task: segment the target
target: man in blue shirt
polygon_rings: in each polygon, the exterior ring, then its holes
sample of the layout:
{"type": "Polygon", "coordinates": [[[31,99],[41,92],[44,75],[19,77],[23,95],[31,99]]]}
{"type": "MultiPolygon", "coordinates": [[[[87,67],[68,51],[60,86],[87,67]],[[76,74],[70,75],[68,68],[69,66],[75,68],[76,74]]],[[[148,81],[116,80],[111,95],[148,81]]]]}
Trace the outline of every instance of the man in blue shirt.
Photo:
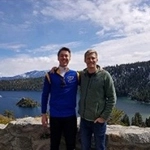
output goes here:
{"type": "Polygon", "coordinates": [[[76,100],[78,84],[78,73],[75,71],[71,70],[67,67],[69,62],[71,58],[71,50],[65,47],[62,47],[58,52],[58,56],[59,66],[55,71],[54,73],[48,72],[45,77],[44,82],[42,96],[41,101],[42,121],[42,125],[47,127],[48,123],[47,110],[47,105],[49,101],[50,124],[51,140],[51,147],[50,145],[51,150],[59,150],[59,147],[62,134],[63,133],[65,138],[67,150],[73,150],[75,149],[76,137],[77,126],[76,109],[76,100]]]}

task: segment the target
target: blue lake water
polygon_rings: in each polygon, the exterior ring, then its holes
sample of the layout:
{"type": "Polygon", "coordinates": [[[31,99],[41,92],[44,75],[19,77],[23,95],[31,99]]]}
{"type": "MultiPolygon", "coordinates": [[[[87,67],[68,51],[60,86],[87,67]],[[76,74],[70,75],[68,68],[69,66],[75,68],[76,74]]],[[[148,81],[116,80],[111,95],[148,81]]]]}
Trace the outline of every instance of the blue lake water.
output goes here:
{"type": "Polygon", "coordinates": [[[27,116],[37,116],[41,114],[40,109],[40,107],[30,108],[23,108],[16,106],[16,104],[22,97],[26,97],[31,98],[36,101],[40,103],[41,92],[23,91],[0,91],[0,114],[3,114],[5,110],[9,110],[13,112],[15,117],[18,118],[24,117],[27,116]]]}
{"type": "MultiPolygon", "coordinates": [[[[31,98],[36,101],[40,103],[41,96],[41,92],[31,91],[0,91],[0,114],[3,114],[5,110],[8,110],[13,112],[16,118],[21,118],[27,116],[31,116],[33,117],[41,115],[41,109],[40,107],[32,108],[23,108],[16,106],[16,103],[23,97],[27,97],[31,98]]],[[[143,118],[144,119],[150,117],[150,104],[145,104],[135,101],[133,101],[129,99],[126,97],[121,97],[123,98],[118,98],[117,101],[116,107],[119,109],[123,110],[129,117],[135,116],[133,115],[137,112],[139,112],[142,114],[143,118]]]]}

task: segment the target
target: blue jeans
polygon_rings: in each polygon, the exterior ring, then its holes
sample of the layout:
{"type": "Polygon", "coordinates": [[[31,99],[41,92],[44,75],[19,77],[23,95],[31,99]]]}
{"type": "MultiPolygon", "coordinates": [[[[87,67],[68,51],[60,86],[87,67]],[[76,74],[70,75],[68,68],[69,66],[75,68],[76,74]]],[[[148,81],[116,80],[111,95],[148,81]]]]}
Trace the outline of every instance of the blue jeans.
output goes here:
{"type": "Polygon", "coordinates": [[[95,123],[91,121],[88,121],[82,118],[81,119],[80,127],[81,137],[81,149],[84,150],[90,150],[91,148],[91,144],[92,136],[94,133],[94,138],[95,146],[96,150],[105,150],[105,141],[106,133],[105,135],[106,131],[106,123],[95,123]]]}

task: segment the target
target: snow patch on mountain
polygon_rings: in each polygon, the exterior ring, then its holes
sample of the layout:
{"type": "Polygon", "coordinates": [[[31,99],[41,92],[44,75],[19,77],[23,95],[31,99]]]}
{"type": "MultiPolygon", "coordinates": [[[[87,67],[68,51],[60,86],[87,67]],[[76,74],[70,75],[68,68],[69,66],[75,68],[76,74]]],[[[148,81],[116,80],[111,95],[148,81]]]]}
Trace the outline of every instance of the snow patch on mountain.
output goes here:
{"type": "Polygon", "coordinates": [[[46,73],[48,70],[38,71],[39,70],[35,70],[33,71],[27,72],[23,74],[18,75],[11,77],[0,77],[0,80],[9,80],[20,79],[31,78],[35,78],[44,77],[46,73]]]}

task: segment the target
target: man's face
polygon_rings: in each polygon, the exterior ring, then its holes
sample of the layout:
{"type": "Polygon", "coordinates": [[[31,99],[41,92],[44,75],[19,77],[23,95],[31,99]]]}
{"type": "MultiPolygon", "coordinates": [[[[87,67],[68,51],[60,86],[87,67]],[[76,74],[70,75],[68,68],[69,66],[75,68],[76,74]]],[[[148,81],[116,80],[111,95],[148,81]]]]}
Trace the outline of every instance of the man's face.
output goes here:
{"type": "Polygon", "coordinates": [[[61,51],[58,57],[58,60],[61,67],[66,67],[68,64],[71,58],[70,53],[67,51],[61,51]]]}
{"type": "Polygon", "coordinates": [[[95,68],[97,63],[98,59],[95,53],[90,53],[92,54],[88,54],[85,59],[85,62],[88,68],[95,68]]]}

